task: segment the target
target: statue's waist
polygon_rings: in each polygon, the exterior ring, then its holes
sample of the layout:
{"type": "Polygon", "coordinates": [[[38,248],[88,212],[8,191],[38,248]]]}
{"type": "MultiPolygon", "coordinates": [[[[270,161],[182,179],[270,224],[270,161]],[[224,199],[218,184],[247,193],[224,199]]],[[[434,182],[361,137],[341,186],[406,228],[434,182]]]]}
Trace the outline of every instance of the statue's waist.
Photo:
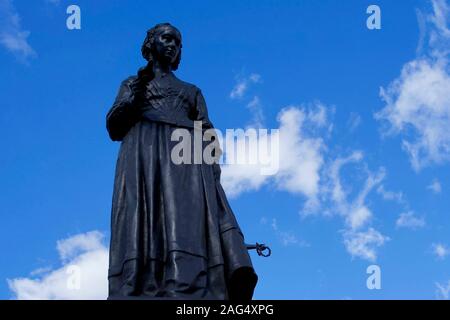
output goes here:
{"type": "Polygon", "coordinates": [[[183,127],[194,128],[194,120],[190,119],[187,114],[172,112],[163,112],[160,110],[154,110],[150,109],[143,112],[142,117],[143,120],[162,122],[174,125],[183,127]]]}

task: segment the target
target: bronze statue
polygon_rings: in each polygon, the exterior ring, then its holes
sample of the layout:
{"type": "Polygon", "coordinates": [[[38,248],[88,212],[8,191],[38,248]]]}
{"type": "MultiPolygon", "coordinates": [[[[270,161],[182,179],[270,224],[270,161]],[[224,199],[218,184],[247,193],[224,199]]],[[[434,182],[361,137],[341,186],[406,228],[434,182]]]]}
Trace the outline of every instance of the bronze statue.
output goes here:
{"type": "Polygon", "coordinates": [[[107,116],[107,129],[112,140],[122,141],[117,162],[112,207],[109,279],[109,299],[131,298],[214,299],[251,300],[257,279],[240,229],[220,183],[220,168],[219,164],[174,164],[171,160],[171,150],[177,142],[171,141],[171,134],[178,128],[185,128],[194,135],[194,121],[201,121],[203,129],[213,128],[201,90],[194,85],[179,80],[174,74],[180,62],[182,45],[180,32],[169,23],[157,24],[149,30],[142,47],[142,55],[148,62],[146,67],[140,69],[137,76],[131,76],[122,82],[117,98],[107,116]]]}

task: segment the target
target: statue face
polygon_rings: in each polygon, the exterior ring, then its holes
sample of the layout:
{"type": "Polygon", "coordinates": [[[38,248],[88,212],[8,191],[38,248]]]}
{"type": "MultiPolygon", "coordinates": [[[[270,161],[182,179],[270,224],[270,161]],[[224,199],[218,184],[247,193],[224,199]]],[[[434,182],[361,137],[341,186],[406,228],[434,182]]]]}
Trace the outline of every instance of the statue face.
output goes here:
{"type": "Polygon", "coordinates": [[[153,45],[154,49],[155,58],[159,61],[164,63],[171,64],[175,61],[180,51],[181,47],[181,41],[180,36],[177,30],[169,26],[162,26],[158,31],[155,36],[153,45]]]}

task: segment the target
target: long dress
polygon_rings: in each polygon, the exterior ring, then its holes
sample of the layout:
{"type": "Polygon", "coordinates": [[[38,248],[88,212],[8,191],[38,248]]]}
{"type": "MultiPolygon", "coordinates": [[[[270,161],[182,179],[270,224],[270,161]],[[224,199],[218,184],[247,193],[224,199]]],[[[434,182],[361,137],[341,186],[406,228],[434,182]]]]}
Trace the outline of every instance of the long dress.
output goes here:
{"type": "Polygon", "coordinates": [[[220,166],[216,164],[175,164],[171,159],[171,149],[179,142],[170,140],[174,129],[185,128],[193,136],[194,120],[201,121],[203,128],[213,128],[209,119],[203,95],[197,87],[180,80],[171,73],[164,77],[150,82],[147,98],[141,105],[136,104],[130,86],[136,77],[131,77],[122,82],[117,98],[107,116],[107,129],[112,140],[121,142],[116,168],[112,205],[110,250],[108,278],[109,282],[109,299],[136,298],[210,299],[251,300],[257,281],[257,277],[245,245],[243,236],[220,182],[220,166]]]}

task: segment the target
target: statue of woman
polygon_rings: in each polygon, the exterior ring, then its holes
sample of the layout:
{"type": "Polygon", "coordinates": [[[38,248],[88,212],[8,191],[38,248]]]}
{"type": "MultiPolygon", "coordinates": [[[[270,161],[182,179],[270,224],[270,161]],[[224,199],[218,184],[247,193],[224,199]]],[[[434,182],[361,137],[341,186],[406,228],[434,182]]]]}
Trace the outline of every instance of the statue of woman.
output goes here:
{"type": "Polygon", "coordinates": [[[142,55],[148,62],[147,66],[140,69],[137,76],[131,76],[122,82],[117,98],[107,116],[107,130],[112,140],[121,142],[116,168],[112,208],[109,277],[109,299],[132,298],[213,299],[251,300],[257,278],[244,242],[244,238],[220,183],[220,167],[217,163],[208,164],[203,161],[199,164],[175,164],[171,159],[171,150],[178,142],[171,139],[173,131],[184,127],[193,137],[194,133],[194,121],[199,121],[204,129],[213,128],[202,93],[196,86],[179,80],[174,74],[180,62],[182,45],[180,32],[167,22],[149,29],[142,47],[142,55]]]}

